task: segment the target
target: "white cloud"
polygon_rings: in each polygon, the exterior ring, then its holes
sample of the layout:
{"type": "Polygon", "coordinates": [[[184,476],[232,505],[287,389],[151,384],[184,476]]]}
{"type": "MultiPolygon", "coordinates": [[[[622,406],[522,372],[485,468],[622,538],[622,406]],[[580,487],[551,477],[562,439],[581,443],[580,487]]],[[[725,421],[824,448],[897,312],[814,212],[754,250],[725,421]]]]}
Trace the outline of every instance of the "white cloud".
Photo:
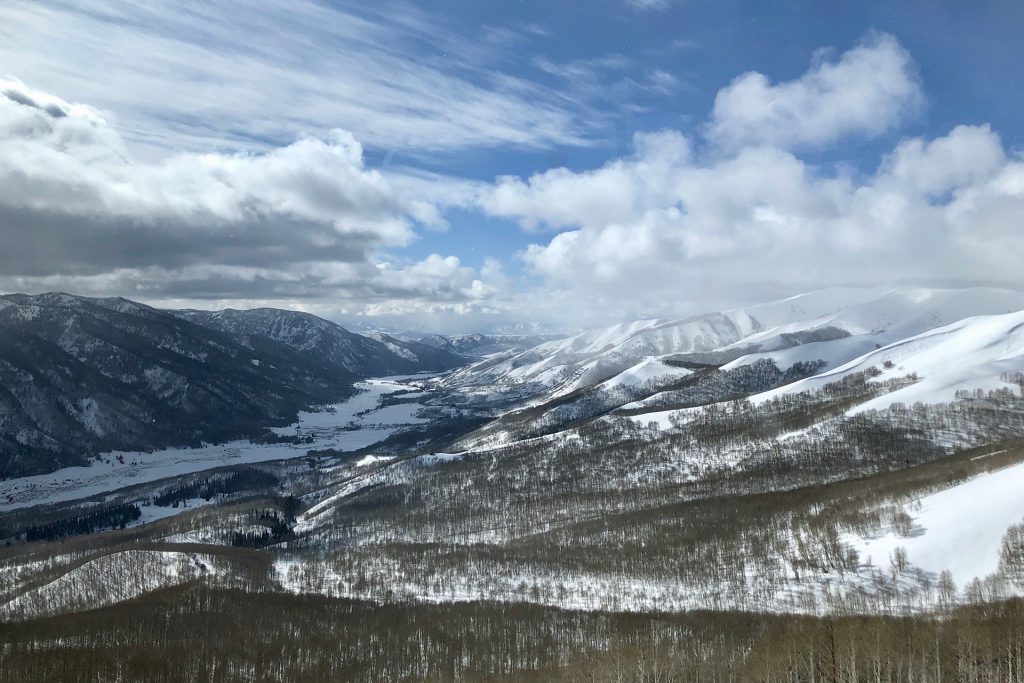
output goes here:
{"type": "Polygon", "coordinates": [[[1005,155],[999,140],[987,126],[958,126],[946,136],[929,142],[919,139],[903,141],[885,161],[885,173],[894,180],[902,180],[912,185],[913,189],[928,195],[940,195],[992,175],[1005,164],[1005,155]]]}
{"type": "Polygon", "coordinates": [[[665,11],[670,5],[670,0],[627,0],[628,4],[638,11],[665,11]]]}
{"type": "Polygon", "coordinates": [[[822,58],[798,79],[774,84],[765,75],[758,72],[745,73],[718,92],[707,128],[708,137],[723,147],[734,149],[747,145],[763,144],[788,148],[807,148],[827,146],[850,135],[876,136],[888,131],[921,105],[923,99],[910,56],[893,37],[876,33],[832,62],[822,58]]]}
{"type": "MultiPolygon", "coordinates": [[[[630,112],[634,113],[646,111],[651,101],[661,99],[687,87],[686,83],[667,71],[651,67],[646,62],[624,54],[614,52],[598,56],[557,62],[544,57],[533,58],[533,66],[540,71],[559,80],[557,90],[566,104],[581,111],[599,107],[604,111],[630,112]]],[[[602,130],[607,131],[610,118],[601,116],[593,121],[602,130]]]]}
{"type": "Polygon", "coordinates": [[[496,293],[473,269],[462,266],[457,258],[434,255],[418,263],[395,263],[381,256],[382,250],[411,243],[418,224],[444,228],[443,207],[465,202],[471,193],[466,184],[424,174],[406,175],[367,169],[361,146],[348,132],[336,130],[326,139],[306,138],[265,153],[181,153],[155,161],[136,160],[108,120],[94,108],[69,102],[14,80],[0,80],[0,285],[7,290],[63,289],[92,294],[120,293],[148,300],[183,299],[277,299],[334,300],[354,307],[400,297],[413,307],[483,301],[496,293]]]}
{"type": "Polygon", "coordinates": [[[387,284],[388,288],[404,293],[415,293],[415,296],[433,301],[445,301],[468,302],[488,299],[497,294],[496,290],[477,275],[474,269],[463,266],[457,257],[432,254],[422,260],[406,267],[396,269],[392,264],[384,263],[378,265],[379,281],[387,284]]]}
{"type": "Polygon", "coordinates": [[[503,178],[483,202],[489,210],[531,225],[571,228],[528,248],[522,256],[564,312],[602,319],[679,314],[701,308],[742,303],[834,284],[873,285],[885,282],[995,282],[1023,286],[1019,218],[1024,215],[1024,163],[1004,152],[997,136],[988,127],[960,127],[935,140],[905,139],[869,177],[812,167],[789,151],[751,146],[721,158],[701,159],[682,153],[663,154],[665,149],[686,149],[680,134],[662,133],[658,139],[672,144],[652,145],[642,136],[637,155],[588,172],[550,171],[524,180],[503,178]]]}
{"type": "Polygon", "coordinates": [[[0,80],[0,203],[9,208],[150,222],[169,221],[182,231],[214,231],[275,220],[307,222],[327,229],[317,239],[355,235],[376,243],[403,244],[411,238],[410,226],[403,216],[409,206],[392,190],[382,173],[364,168],[361,145],[346,131],[334,130],[327,140],[306,138],[264,154],[178,154],[157,162],[138,162],[127,152],[116,131],[91,108],[71,104],[11,80],[0,80]],[[56,114],[35,102],[47,102],[56,114]]]}
{"type": "Polygon", "coordinates": [[[873,135],[891,127],[921,98],[907,54],[892,37],[877,34],[832,62],[820,61],[799,80],[772,86],[761,75],[744,75],[720,92],[705,132],[715,144],[705,145],[673,130],[635,136],[635,153],[591,170],[552,169],[526,178],[503,177],[479,193],[479,205],[489,214],[515,220],[527,230],[549,229],[559,233],[529,246],[521,255],[532,275],[544,286],[524,298],[550,315],[572,316],[588,325],[624,318],[677,315],[710,308],[747,303],[830,285],[925,284],[994,284],[1024,287],[1020,217],[1024,215],[1024,165],[1018,153],[1007,151],[989,126],[959,126],[936,139],[904,138],[866,174],[844,163],[816,167],[798,155],[799,148],[818,146],[854,133],[873,135]],[[542,293],[559,305],[544,308],[542,293]]]}
{"type": "Polygon", "coordinates": [[[647,80],[651,88],[657,91],[665,93],[670,93],[679,88],[681,84],[678,78],[672,74],[663,70],[657,69],[649,74],[647,80]]]}
{"type": "Polygon", "coordinates": [[[574,173],[564,168],[553,169],[536,175],[526,180],[510,176],[499,177],[495,185],[482,192],[479,200],[484,209],[492,215],[518,219],[524,228],[535,229],[544,226],[557,229],[582,225],[595,225],[628,220],[649,205],[658,205],[670,200],[673,191],[670,171],[689,160],[690,148],[688,140],[677,132],[668,131],[659,133],[637,135],[634,140],[638,153],[632,158],[614,161],[594,172],[574,173]]]}

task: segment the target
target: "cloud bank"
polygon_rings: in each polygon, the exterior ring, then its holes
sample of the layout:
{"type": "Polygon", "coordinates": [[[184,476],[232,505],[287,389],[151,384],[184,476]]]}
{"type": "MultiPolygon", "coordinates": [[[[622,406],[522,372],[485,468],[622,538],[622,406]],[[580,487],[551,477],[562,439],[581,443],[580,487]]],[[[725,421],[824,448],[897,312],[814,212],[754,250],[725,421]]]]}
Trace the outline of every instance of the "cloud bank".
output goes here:
{"type": "Polygon", "coordinates": [[[803,76],[777,83],[758,73],[743,74],[718,92],[704,122],[689,131],[665,130],[637,134],[631,153],[585,170],[551,168],[526,177],[502,176],[487,184],[414,171],[369,169],[360,140],[340,128],[259,151],[182,151],[157,158],[139,157],[108,111],[66,100],[11,78],[0,82],[0,290],[64,289],[87,294],[118,294],[171,305],[279,305],[412,327],[466,331],[514,320],[539,321],[560,329],[608,323],[636,317],[670,317],[782,296],[831,285],[926,284],[1023,286],[1021,224],[1024,214],[1024,161],[987,125],[960,125],[934,138],[892,136],[925,101],[912,59],[893,37],[876,33],[842,54],[818,53],[803,76]],[[455,255],[434,252],[407,259],[402,252],[431,230],[443,230],[453,208],[470,215],[518,224],[533,242],[523,251],[470,268],[455,255]],[[892,147],[865,170],[840,162],[812,162],[812,152],[885,136],[892,147]]]}
{"type": "Polygon", "coordinates": [[[431,305],[471,301],[489,292],[473,271],[460,266],[456,257],[431,256],[419,263],[394,265],[380,255],[384,249],[404,246],[414,239],[416,226],[443,227],[443,203],[458,201],[458,185],[435,188],[429,177],[399,177],[364,167],[362,146],[347,131],[333,130],[327,139],[306,138],[266,153],[179,154],[154,162],[135,160],[114,127],[95,108],[68,102],[14,80],[0,80],[0,280],[8,289],[56,288],[99,293],[116,292],[150,298],[277,299],[332,299],[340,304],[399,298],[431,305]]]}
{"type": "Polygon", "coordinates": [[[817,60],[801,78],[772,85],[763,74],[746,73],[719,92],[700,139],[672,130],[636,135],[634,154],[589,171],[549,170],[526,178],[502,177],[480,197],[480,205],[490,214],[516,220],[527,231],[554,230],[555,237],[533,244],[521,255],[535,277],[545,282],[554,300],[582,302],[566,310],[595,312],[587,322],[612,317],[677,315],[722,305],[739,304],[837,284],[872,285],[881,283],[994,284],[1023,287],[1021,226],[1024,219],[1024,167],[1019,154],[1005,150],[997,134],[985,125],[959,126],[937,139],[905,138],[866,175],[841,164],[817,166],[801,158],[798,151],[852,137],[871,138],[898,125],[922,100],[909,56],[891,36],[875,35],[832,61],[817,60]]]}
{"type": "Polygon", "coordinates": [[[834,61],[821,58],[801,77],[791,81],[773,84],[765,75],[758,72],[746,72],[717,93],[707,129],[708,138],[719,145],[733,150],[752,145],[769,145],[782,148],[821,148],[853,135],[876,136],[893,128],[908,114],[920,109],[923,100],[910,56],[891,35],[875,34],[834,61]]]}

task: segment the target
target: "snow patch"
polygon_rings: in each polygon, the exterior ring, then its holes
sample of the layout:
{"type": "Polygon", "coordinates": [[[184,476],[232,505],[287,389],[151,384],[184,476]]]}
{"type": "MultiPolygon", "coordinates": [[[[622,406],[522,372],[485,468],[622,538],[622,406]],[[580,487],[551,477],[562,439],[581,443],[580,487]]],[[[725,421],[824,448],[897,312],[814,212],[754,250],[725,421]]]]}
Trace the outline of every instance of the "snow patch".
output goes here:
{"type": "Polygon", "coordinates": [[[875,538],[863,538],[848,534],[844,541],[855,548],[863,561],[870,558],[875,565],[886,565],[897,548],[903,547],[910,563],[928,571],[938,573],[948,569],[960,587],[976,578],[983,579],[997,570],[1002,537],[1010,526],[1024,522],[1024,463],[990,473],[980,475],[953,487],[924,497],[903,509],[914,519],[914,530],[909,537],[901,537],[891,531],[875,538]]]}
{"type": "Polygon", "coordinates": [[[395,458],[392,456],[384,456],[366,455],[355,463],[355,467],[367,467],[378,463],[391,461],[395,458]]]}

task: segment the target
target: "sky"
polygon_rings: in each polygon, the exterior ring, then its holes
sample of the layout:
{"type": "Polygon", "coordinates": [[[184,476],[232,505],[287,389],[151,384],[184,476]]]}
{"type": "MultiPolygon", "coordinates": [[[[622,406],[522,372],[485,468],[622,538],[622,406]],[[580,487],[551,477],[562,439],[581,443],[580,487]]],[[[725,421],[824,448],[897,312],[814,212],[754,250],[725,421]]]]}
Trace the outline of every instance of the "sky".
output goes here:
{"type": "Polygon", "coordinates": [[[161,306],[206,308],[271,306],[309,311],[356,328],[436,332],[572,330],[644,318],[670,318],[735,307],[832,286],[1024,287],[1024,92],[1020,79],[1024,69],[1024,5],[1018,2],[861,2],[674,0],[356,2],[299,0],[220,1],[6,0],[0,6],[0,291],[63,291],[92,296],[123,296],[161,306]]]}

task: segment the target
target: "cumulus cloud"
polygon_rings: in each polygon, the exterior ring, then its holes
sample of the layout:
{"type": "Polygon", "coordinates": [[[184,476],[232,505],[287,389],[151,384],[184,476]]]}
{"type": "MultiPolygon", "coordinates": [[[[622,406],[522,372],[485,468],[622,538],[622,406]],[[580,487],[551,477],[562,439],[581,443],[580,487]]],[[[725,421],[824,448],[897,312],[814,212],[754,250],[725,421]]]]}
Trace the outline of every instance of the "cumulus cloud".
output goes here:
{"type": "MultiPolygon", "coordinates": [[[[505,179],[495,187],[503,216],[516,216],[527,225],[575,226],[544,243],[532,244],[522,255],[534,273],[567,296],[600,298],[620,311],[659,315],[686,309],[686,301],[733,303],[840,283],[866,285],[881,282],[994,282],[1024,285],[1019,265],[1024,249],[1019,240],[1020,217],[1024,215],[1024,163],[1004,151],[998,137],[988,128],[962,126],[935,140],[910,139],[901,143],[868,178],[849,173],[822,172],[786,150],[752,146],[724,158],[700,161],[681,154],[668,163],[641,140],[638,155],[586,173],[548,172],[525,181],[505,179]],[[552,207],[545,200],[556,195],[567,198],[564,206],[552,207]],[[597,209],[587,204],[586,197],[601,197],[597,209]]],[[[685,147],[681,134],[674,146],[685,147]]]]}
{"type": "Polygon", "coordinates": [[[379,244],[405,244],[412,236],[405,214],[410,206],[392,191],[382,173],[364,168],[361,146],[345,131],[333,131],[328,140],[305,139],[265,154],[180,154],[152,164],[133,160],[115,131],[95,110],[61,101],[10,80],[0,83],[0,207],[5,212],[6,272],[19,267],[75,270],[96,264],[95,251],[103,250],[134,265],[158,265],[162,258],[216,259],[220,252],[238,252],[237,260],[248,264],[293,257],[304,249],[351,261],[363,249],[379,244]],[[67,114],[56,117],[46,109],[25,102],[48,102],[67,114]],[[296,247],[287,254],[274,253],[274,242],[296,247]],[[67,241],[46,239],[50,232],[62,234],[67,241]]]}
{"type": "Polygon", "coordinates": [[[378,264],[379,281],[387,284],[393,298],[407,297],[411,293],[438,302],[453,302],[466,303],[488,299],[497,293],[494,287],[479,277],[474,269],[463,266],[457,257],[432,254],[421,261],[399,269],[388,263],[378,264]]]}
{"type": "Polygon", "coordinates": [[[893,182],[906,182],[913,191],[932,196],[938,196],[964,186],[969,186],[994,174],[1003,166],[1006,160],[1004,151],[997,136],[986,126],[958,126],[946,136],[929,142],[918,138],[903,141],[886,159],[883,166],[885,173],[893,182]]]}
{"type": "Polygon", "coordinates": [[[634,139],[636,154],[631,158],[614,161],[595,171],[574,173],[564,168],[552,169],[523,180],[513,176],[498,177],[495,186],[480,194],[480,203],[491,215],[518,219],[523,227],[532,230],[546,227],[555,229],[627,221],[643,211],[645,206],[663,204],[670,200],[674,191],[671,170],[686,164],[690,157],[690,144],[687,138],[674,131],[637,135],[634,139]]]}
{"type": "Polygon", "coordinates": [[[810,148],[827,146],[850,135],[876,136],[891,129],[922,104],[922,95],[909,53],[891,36],[876,33],[832,62],[822,52],[816,64],[798,79],[773,84],[762,72],[748,72],[738,77],[728,86],[718,92],[707,128],[708,137],[720,145],[733,149],[748,145],[763,144],[788,148],[810,148]]]}
{"type": "Polygon", "coordinates": [[[743,76],[720,92],[706,130],[712,146],[674,130],[637,135],[634,154],[586,171],[554,169],[525,178],[502,177],[478,199],[488,213],[516,220],[527,230],[552,230],[558,234],[530,245],[521,255],[533,275],[544,284],[564,313],[592,314],[589,324],[624,317],[676,315],[716,306],[735,305],[835,284],[874,285],[879,283],[984,284],[1022,286],[1020,220],[1024,213],[1024,162],[987,126],[959,126],[935,139],[904,138],[867,173],[842,163],[816,166],[800,156],[798,149],[853,133],[873,134],[895,124],[908,105],[919,97],[908,56],[891,36],[875,36],[832,62],[817,62],[801,79],[771,87],[761,76],[743,76]],[[866,97],[869,111],[845,104],[866,97]],[[747,99],[754,104],[743,113],[735,105],[747,99]],[[879,92],[869,92],[877,77],[879,92]]]}
{"type": "Polygon", "coordinates": [[[6,289],[61,289],[97,293],[124,293],[151,300],[172,297],[210,299],[239,298],[298,298],[362,302],[398,297],[424,302],[479,301],[490,292],[472,270],[461,266],[457,259],[432,256],[421,263],[392,263],[379,256],[384,249],[406,245],[415,238],[415,226],[443,227],[442,207],[459,201],[460,187],[424,174],[403,176],[367,169],[360,144],[347,131],[332,131],[327,139],[305,138],[266,153],[182,153],[149,163],[134,158],[109,120],[94,108],[66,101],[13,80],[1,80],[0,91],[0,281],[6,289]]]}

